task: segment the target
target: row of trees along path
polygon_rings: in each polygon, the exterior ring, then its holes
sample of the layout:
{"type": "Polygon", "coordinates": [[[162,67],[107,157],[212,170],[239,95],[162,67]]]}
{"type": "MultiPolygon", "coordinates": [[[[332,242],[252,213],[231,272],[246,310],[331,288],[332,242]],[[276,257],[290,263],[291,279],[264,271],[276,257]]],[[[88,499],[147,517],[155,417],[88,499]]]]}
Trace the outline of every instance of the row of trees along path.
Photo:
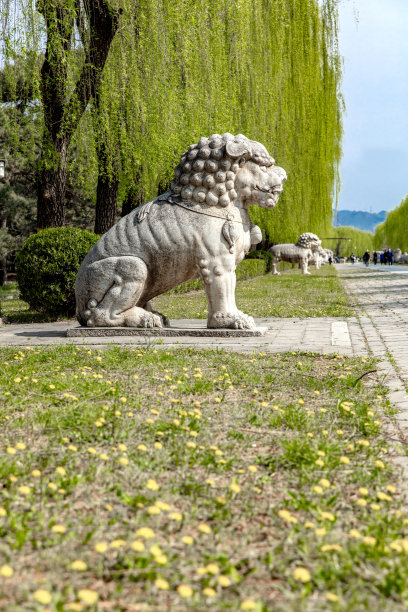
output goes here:
{"type": "MultiPolygon", "coordinates": [[[[199,1],[192,3],[185,0],[5,0],[0,6],[0,23],[2,30],[3,83],[7,81],[9,107],[7,112],[16,117],[16,124],[29,116],[18,110],[28,95],[37,111],[31,112],[43,131],[36,166],[37,186],[37,227],[61,226],[66,220],[66,190],[70,180],[81,186],[84,201],[96,201],[94,230],[101,235],[116,221],[120,199],[123,214],[166,189],[182,152],[202,135],[219,132],[242,133],[263,143],[289,173],[290,179],[276,215],[257,210],[253,215],[269,240],[289,240],[307,230],[326,235],[331,224],[333,195],[341,151],[341,98],[339,91],[341,73],[337,42],[337,0],[255,0],[245,3],[240,0],[199,1]]],[[[0,156],[12,157],[14,152],[3,153],[0,132],[0,156]]]]}

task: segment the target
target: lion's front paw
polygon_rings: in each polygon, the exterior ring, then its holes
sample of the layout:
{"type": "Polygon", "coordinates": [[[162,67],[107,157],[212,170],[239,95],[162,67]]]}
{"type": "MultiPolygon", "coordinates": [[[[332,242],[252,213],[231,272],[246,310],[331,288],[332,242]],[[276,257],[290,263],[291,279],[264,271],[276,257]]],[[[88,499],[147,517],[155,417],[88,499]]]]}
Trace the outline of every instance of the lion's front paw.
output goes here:
{"type": "Polygon", "coordinates": [[[155,327],[157,328],[161,328],[163,327],[161,318],[160,316],[153,313],[150,313],[146,312],[146,314],[142,316],[139,325],[139,327],[147,328],[151,328],[155,327]]]}
{"type": "Polygon", "coordinates": [[[207,327],[211,328],[244,329],[255,329],[255,324],[254,319],[250,316],[238,311],[234,313],[228,313],[218,312],[211,316],[208,321],[207,327]]]}

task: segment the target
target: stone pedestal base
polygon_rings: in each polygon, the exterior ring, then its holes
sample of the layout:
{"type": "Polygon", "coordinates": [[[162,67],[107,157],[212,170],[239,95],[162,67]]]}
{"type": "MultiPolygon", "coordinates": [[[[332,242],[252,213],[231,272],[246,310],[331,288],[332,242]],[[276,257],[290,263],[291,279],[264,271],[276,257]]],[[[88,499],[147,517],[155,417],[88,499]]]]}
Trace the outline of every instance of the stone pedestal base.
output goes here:
{"type": "Polygon", "coordinates": [[[67,337],[90,337],[141,336],[174,337],[186,336],[205,337],[259,337],[265,335],[268,327],[261,327],[253,329],[210,329],[203,327],[177,327],[155,328],[110,327],[79,327],[68,329],[66,333],[67,337]]]}

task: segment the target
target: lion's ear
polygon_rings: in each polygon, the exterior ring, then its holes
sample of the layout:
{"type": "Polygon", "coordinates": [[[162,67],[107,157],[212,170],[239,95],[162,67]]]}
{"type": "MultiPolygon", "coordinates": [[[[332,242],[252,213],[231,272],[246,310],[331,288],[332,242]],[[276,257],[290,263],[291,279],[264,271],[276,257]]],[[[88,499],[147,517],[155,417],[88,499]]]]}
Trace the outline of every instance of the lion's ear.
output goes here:
{"type": "Polygon", "coordinates": [[[246,154],[250,155],[249,149],[246,143],[242,141],[234,142],[236,141],[227,141],[226,146],[226,152],[230,158],[236,159],[246,154]]]}

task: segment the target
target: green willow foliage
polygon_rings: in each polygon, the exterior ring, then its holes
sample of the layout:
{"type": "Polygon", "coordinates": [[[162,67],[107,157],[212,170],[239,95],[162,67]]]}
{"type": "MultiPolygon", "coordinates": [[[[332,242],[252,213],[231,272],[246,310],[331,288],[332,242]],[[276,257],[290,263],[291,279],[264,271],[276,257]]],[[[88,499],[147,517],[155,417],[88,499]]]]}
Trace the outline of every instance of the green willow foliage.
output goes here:
{"type": "Polygon", "coordinates": [[[399,248],[404,252],[408,252],[408,196],[406,196],[398,207],[388,213],[385,221],[376,227],[374,238],[374,244],[376,249],[389,248],[399,248]]]}
{"type": "MultiPolygon", "coordinates": [[[[117,0],[123,10],[121,27],[113,42],[104,74],[97,123],[90,112],[85,113],[71,146],[75,153],[69,169],[88,195],[95,192],[98,168],[94,139],[103,137],[108,154],[105,171],[120,180],[119,199],[123,199],[130,190],[143,190],[145,200],[152,198],[169,182],[182,152],[203,135],[226,132],[241,133],[264,144],[277,163],[286,169],[289,177],[283,195],[274,211],[252,210],[252,219],[261,226],[269,242],[294,241],[304,230],[327,236],[330,232],[333,200],[337,194],[342,131],[341,62],[337,46],[337,0],[150,0],[117,0]]],[[[69,75],[74,80],[76,74],[74,53],[69,75]]],[[[78,44],[75,53],[80,57],[81,50],[78,44]]],[[[30,5],[34,0],[20,0],[30,5]]]]}

